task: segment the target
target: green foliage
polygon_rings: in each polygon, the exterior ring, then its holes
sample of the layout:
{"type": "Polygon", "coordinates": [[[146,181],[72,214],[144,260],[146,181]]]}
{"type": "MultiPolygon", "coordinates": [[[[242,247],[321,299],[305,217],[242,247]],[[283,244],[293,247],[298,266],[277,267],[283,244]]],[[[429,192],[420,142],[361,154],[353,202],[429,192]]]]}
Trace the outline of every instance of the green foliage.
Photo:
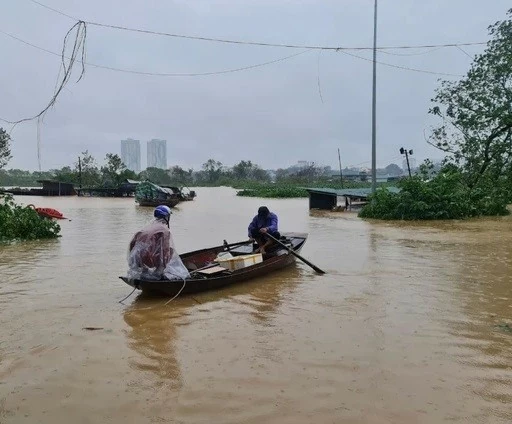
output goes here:
{"type": "Polygon", "coordinates": [[[490,26],[489,31],[491,38],[482,54],[476,56],[467,75],[458,82],[444,81],[432,101],[434,105],[428,113],[439,117],[442,121],[441,125],[434,129],[428,142],[448,154],[447,161],[461,167],[468,186],[477,186],[481,179],[490,178],[498,179],[507,174],[512,175],[512,10],[508,11],[508,19],[490,26]]]}
{"type": "Polygon", "coordinates": [[[0,169],[2,169],[8,162],[11,158],[10,144],[10,140],[11,140],[10,136],[4,129],[0,127],[0,169]]]}
{"type": "Polygon", "coordinates": [[[254,164],[250,161],[246,161],[242,160],[232,168],[231,173],[234,179],[238,180],[255,181],[270,181],[270,178],[267,172],[259,167],[258,165],[254,164]]]}
{"type": "Polygon", "coordinates": [[[53,171],[51,177],[48,179],[54,179],[58,181],[75,184],[79,184],[79,174],[68,166],[66,166],[61,169],[53,171]]]}
{"type": "MultiPolygon", "coordinates": [[[[99,185],[101,181],[101,174],[95,159],[87,150],[81,153],[81,181],[83,187],[95,187],[99,185]]],[[[75,165],[75,170],[74,175],[78,177],[79,173],[79,164],[78,161],[75,165]]]]}
{"type": "Polygon", "coordinates": [[[139,175],[139,180],[148,180],[156,184],[161,185],[170,185],[174,184],[168,171],[163,169],[151,167],[143,171],[139,175]]]}
{"type": "Polygon", "coordinates": [[[236,193],[239,196],[250,197],[273,198],[287,198],[308,197],[308,192],[304,189],[297,186],[289,185],[268,185],[266,186],[260,186],[242,190],[236,193]]]}
{"type": "Polygon", "coordinates": [[[8,242],[18,240],[29,240],[55,238],[59,236],[60,228],[59,224],[52,220],[40,217],[34,209],[20,206],[15,203],[11,195],[6,195],[0,194],[0,242],[8,242]]]}
{"type": "Polygon", "coordinates": [[[404,179],[398,183],[400,193],[392,193],[386,190],[378,190],[370,199],[368,204],[363,207],[359,214],[360,217],[390,220],[423,220],[462,219],[480,216],[508,215],[507,204],[507,193],[494,181],[482,179],[477,187],[469,187],[466,183],[466,177],[456,166],[447,166],[433,178],[426,181],[420,176],[404,179]]]}
{"type": "Polygon", "coordinates": [[[223,167],[222,163],[213,159],[209,159],[208,161],[204,163],[202,167],[207,176],[207,181],[211,183],[219,180],[222,175],[223,171],[223,167]]]}
{"type": "Polygon", "coordinates": [[[101,168],[102,180],[102,185],[105,187],[117,187],[120,185],[124,178],[123,172],[127,169],[126,168],[121,159],[117,154],[107,153],[105,159],[106,165],[101,168]]]}
{"type": "MultiPolygon", "coordinates": [[[[332,181],[326,178],[319,178],[315,181],[305,184],[297,183],[294,177],[290,177],[287,183],[283,178],[280,182],[272,184],[264,184],[257,182],[246,181],[234,183],[234,187],[241,190],[237,192],[237,196],[250,197],[273,198],[291,198],[308,197],[309,193],[303,187],[308,187],[340,189],[340,181],[332,181]]],[[[350,182],[344,181],[343,188],[363,188],[370,187],[369,183],[357,182],[350,182]]],[[[385,186],[388,184],[383,184],[380,186],[385,186]]]]}
{"type": "Polygon", "coordinates": [[[191,185],[193,181],[193,169],[186,170],[178,166],[174,166],[169,169],[169,173],[172,181],[177,185],[184,186],[191,185]]]}

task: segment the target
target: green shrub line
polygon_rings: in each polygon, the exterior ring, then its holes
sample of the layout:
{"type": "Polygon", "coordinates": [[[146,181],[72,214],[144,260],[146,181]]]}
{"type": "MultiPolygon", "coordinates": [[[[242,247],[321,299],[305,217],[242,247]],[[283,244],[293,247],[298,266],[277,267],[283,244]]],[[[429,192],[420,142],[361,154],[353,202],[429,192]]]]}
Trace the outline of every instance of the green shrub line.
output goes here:
{"type": "Polygon", "coordinates": [[[496,181],[483,181],[476,187],[471,187],[467,185],[463,174],[458,171],[446,171],[427,181],[418,176],[403,180],[398,183],[400,193],[393,193],[386,190],[377,190],[374,196],[370,196],[369,201],[359,212],[359,217],[387,220],[442,220],[463,219],[484,216],[502,216],[511,213],[507,208],[510,198],[510,193],[506,186],[496,181]]]}

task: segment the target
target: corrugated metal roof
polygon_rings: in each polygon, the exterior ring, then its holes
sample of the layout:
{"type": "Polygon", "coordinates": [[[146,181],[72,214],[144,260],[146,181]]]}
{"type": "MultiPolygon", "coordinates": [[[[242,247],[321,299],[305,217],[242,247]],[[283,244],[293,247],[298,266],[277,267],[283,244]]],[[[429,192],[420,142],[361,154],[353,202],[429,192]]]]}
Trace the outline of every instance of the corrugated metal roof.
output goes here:
{"type": "MultiPolygon", "coordinates": [[[[339,196],[356,197],[367,198],[371,193],[371,188],[342,189],[322,188],[312,188],[304,187],[310,193],[327,194],[339,196]]],[[[396,187],[381,187],[395,193],[399,193],[400,189],[396,187]]]]}

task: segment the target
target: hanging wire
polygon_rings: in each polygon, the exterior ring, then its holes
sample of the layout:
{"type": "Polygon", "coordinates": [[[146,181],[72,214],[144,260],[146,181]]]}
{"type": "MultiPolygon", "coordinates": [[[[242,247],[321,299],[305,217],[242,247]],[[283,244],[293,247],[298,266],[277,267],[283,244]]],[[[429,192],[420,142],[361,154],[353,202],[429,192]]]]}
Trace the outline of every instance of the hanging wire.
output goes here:
{"type": "Polygon", "coordinates": [[[459,46],[455,46],[455,47],[471,59],[473,60],[475,58],[472,56],[459,46]]]}
{"type": "MultiPolygon", "coordinates": [[[[462,77],[465,75],[439,72],[432,71],[413,68],[397,65],[391,64],[384,62],[376,61],[377,64],[394,68],[421,73],[444,76],[462,77]]],[[[340,53],[369,62],[373,62],[373,59],[366,58],[343,50],[339,50],[340,53]]]]}
{"type": "Polygon", "coordinates": [[[320,50],[318,51],[317,68],[317,83],[319,96],[322,104],[324,103],[321,86],[320,75],[320,59],[322,51],[320,50]]]}
{"type": "Polygon", "coordinates": [[[16,121],[2,120],[13,125],[12,131],[17,124],[37,119],[43,116],[56,102],[59,95],[69,81],[72,75],[72,72],[77,61],[81,62],[81,70],[80,75],[76,82],[80,81],[85,73],[85,67],[86,51],[85,44],[87,33],[87,24],[83,21],[78,21],[69,29],[64,38],[63,46],[61,56],[62,67],[63,73],[61,81],[48,104],[38,113],[34,116],[21,119],[16,121]],[[67,57],[65,53],[69,41],[72,36],[74,37],[73,46],[69,57],[67,57]]]}
{"type": "MultiPolygon", "coordinates": [[[[265,66],[287,60],[309,52],[311,50],[306,50],[273,60],[247,66],[216,71],[197,73],[162,73],[138,71],[99,65],[94,63],[83,61],[84,65],[107,70],[131,74],[151,76],[172,77],[193,77],[206,76],[238,72],[265,66]]],[[[61,54],[52,51],[28,42],[22,39],[0,29],[0,33],[1,33],[13,39],[31,47],[55,56],[61,57],[61,54]]],[[[68,59],[70,57],[64,57],[68,59]]]]}

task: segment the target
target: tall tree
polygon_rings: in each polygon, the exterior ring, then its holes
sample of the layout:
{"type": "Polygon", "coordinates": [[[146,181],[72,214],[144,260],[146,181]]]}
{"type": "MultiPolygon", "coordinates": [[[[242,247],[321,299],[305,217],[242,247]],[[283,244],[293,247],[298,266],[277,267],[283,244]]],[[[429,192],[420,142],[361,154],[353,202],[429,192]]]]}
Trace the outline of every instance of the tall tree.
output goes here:
{"type": "Polygon", "coordinates": [[[447,160],[461,167],[467,177],[467,184],[472,188],[485,177],[495,179],[507,174],[512,176],[512,9],[507,12],[508,19],[496,22],[488,28],[491,38],[482,54],[476,56],[466,76],[457,82],[443,81],[432,101],[435,105],[428,112],[442,119],[442,123],[433,130],[428,142],[448,154],[447,160]]]}
{"type": "Polygon", "coordinates": [[[102,177],[104,185],[116,187],[121,183],[122,173],[126,168],[120,157],[117,154],[107,153],[105,159],[107,164],[101,168],[102,177]]]}
{"type": "Polygon", "coordinates": [[[259,166],[253,163],[249,159],[248,161],[242,160],[232,168],[232,175],[235,179],[242,180],[268,181],[270,178],[267,172],[259,167],[259,166]]]}
{"type": "Polygon", "coordinates": [[[11,155],[10,144],[11,138],[10,136],[4,129],[0,127],[0,169],[1,169],[6,166],[10,159],[11,159],[11,155]]]}
{"type": "Polygon", "coordinates": [[[193,171],[192,169],[186,170],[177,165],[170,168],[169,171],[170,176],[174,184],[183,185],[187,185],[192,183],[192,177],[193,171]]]}
{"type": "Polygon", "coordinates": [[[397,176],[402,174],[402,168],[396,164],[393,163],[388,165],[385,168],[385,173],[390,175],[397,176]]]}
{"type": "Polygon", "coordinates": [[[146,179],[156,184],[167,185],[171,185],[173,183],[169,174],[169,171],[162,169],[153,167],[149,167],[144,171],[141,172],[139,176],[142,179],[146,179]]]}
{"type": "Polygon", "coordinates": [[[222,163],[213,159],[210,159],[202,165],[203,170],[207,173],[209,183],[210,182],[215,182],[221,177],[222,173],[222,163]]]}
{"type": "MultiPolygon", "coordinates": [[[[101,176],[96,161],[92,155],[87,150],[81,153],[81,162],[82,184],[85,187],[93,187],[99,184],[101,180],[101,176]]],[[[75,173],[79,173],[79,164],[77,161],[75,164],[75,173]]]]}

